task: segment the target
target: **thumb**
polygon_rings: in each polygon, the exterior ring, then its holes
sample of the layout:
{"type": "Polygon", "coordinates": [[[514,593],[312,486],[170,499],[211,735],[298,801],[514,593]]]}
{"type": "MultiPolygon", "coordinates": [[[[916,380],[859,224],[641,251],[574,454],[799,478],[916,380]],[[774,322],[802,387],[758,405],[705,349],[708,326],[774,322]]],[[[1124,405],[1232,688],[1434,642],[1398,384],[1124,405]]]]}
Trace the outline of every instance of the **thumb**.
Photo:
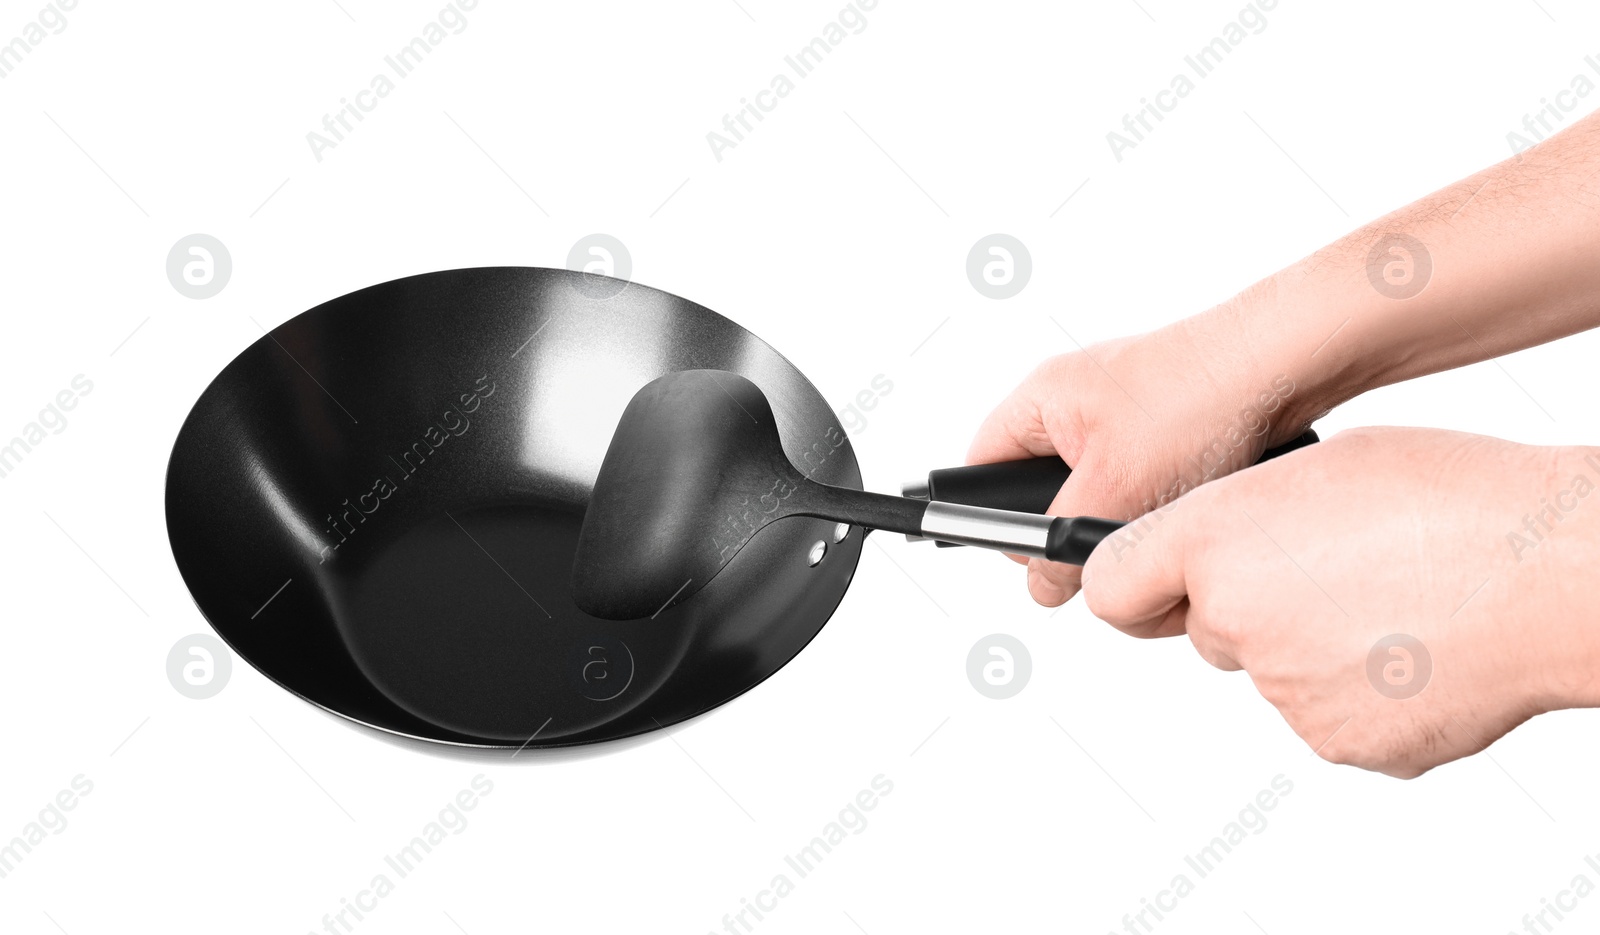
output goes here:
{"type": "MultiPolygon", "coordinates": [[[[1050,516],[1093,516],[1111,519],[1126,519],[1138,511],[1122,503],[1113,483],[1106,480],[1092,456],[1086,455],[1074,469],[1046,511],[1050,516]]],[[[1068,600],[1080,590],[1082,569],[1078,566],[1063,564],[1040,558],[1029,559],[1028,585],[1030,593],[1037,602],[1045,606],[1056,606],[1068,600]]]]}
{"type": "Polygon", "coordinates": [[[1190,545],[1194,535],[1189,517],[1194,511],[1190,496],[1162,506],[1130,523],[1100,543],[1080,572],[1086,602],[1092,614],[1136,637],[1170,636],[1183,632],[1187,605],[1187,557],[1196,552],[1190,545]]]}

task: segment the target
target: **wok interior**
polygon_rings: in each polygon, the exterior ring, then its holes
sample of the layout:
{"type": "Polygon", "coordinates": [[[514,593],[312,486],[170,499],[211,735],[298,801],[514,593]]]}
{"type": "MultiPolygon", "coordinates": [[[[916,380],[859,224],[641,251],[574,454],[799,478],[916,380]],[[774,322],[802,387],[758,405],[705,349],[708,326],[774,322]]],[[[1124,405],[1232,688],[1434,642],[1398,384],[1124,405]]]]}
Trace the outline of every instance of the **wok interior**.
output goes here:
{"type": "MultiPolygon", "coordinates": [[[[573,553],[596,474],[619,416],[637,389],[666,372],[706,368],[739,372],[762,388],[785,441],[843,434],[830,407],[794,367],[757,338],[713,312],[656,290],[566,271],[508,268],[441,272],[383,284],[335,300],[288,321],[238,356],[203,393],[181,430],[168,471],[168,531],[177,563],[202,612],[228,643],[262,672],[314,703],[380,729],[442,742],[513,747],[582,743],[621,737],[683,720],[738,695],[780,668],[816,634],[840,600],[860,552],[860,535],[830,546],[827,561],[810,568],[806,556],[818,540],[831,540],[832,524],[795,516],[761,530],[709,587],[651,619],[605,620],[580,612],[569,590],[573,553]]],[[[860,488],[859,472],[847,441],[813,475],[829,483],[860,488]]]]}

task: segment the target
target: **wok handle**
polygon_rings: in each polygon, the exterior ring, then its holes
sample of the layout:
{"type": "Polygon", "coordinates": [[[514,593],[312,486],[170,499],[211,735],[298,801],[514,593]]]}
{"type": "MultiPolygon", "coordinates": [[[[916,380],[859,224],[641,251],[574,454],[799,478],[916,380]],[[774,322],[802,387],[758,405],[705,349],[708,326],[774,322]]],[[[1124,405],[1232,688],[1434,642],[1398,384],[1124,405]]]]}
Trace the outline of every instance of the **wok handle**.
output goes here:
{"type": "MultiPolygon", "coordinates": [[[[1072,471],[1059,456],[1046,457],[932,470],[925,482],[905,484],[902,495],[912,498],[1028,513],[1045,513],[1072,471]]],[[[1260,461],[1265,461],[1317,442],[1319,438],[1315,430],[1308,429],[1305,433],[1285,444],[1265,451],[1260,461]]],[[[955,545],[940,541],[939,546],[955,545]]]]}

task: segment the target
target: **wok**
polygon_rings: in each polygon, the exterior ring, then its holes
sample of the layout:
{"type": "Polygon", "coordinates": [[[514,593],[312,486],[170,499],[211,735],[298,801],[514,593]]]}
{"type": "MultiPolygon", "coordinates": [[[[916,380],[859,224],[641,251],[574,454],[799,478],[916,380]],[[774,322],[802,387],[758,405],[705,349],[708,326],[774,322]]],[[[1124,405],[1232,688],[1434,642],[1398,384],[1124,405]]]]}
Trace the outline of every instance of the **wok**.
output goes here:
{"type": "Polygon", "coordinates": [[[859,558],[863,534],[805,517],[757,534],[712,586],[651,619],[611,622],[580,613],[567,593],[573,549],[590,491],[617,419],[637,389],[667,372],[705,367],[739,373],[764,387],[783,437],[838,441],[816,472],[826,483],[860,489],[860,472],[846,434],[828,403],[794,366],[758,337],[704,307],[650,288],[584,273],[545,269],[487,268],[430,273],[376,285],[322,304],[273,329],[227,365],[198,399],[176,438],[165,484],[168,533],[176,565],[202,613],[228,645],[262,673],[313,704],[379,730],[443,743],[510,748],[555,746],[621,738],[682,721],[741,694],[779,669],[815,636],[841,600],[859,558]],[[818,540],[828,542],[827,555],[813,566],[808,555],[818,540]]]}

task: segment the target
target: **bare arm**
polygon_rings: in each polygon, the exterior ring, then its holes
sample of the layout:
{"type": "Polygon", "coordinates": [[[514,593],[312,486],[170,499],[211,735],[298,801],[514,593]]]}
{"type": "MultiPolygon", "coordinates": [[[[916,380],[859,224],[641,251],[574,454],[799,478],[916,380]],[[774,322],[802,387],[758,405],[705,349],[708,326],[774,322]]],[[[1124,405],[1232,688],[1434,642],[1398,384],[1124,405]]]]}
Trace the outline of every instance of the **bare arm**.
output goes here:
{"type": "MultiPolygon", "coordinates": [[[[1439,191],[1360,229],[1211,309],[1145,335],[1114,341],[1045,361],[998,407],[976,434],[968,461],[981,462],[1058,453],[1075,469],[1049,512],[1133,519],[1199,485],[1254,462],[1265,448],[1290,440],[1322,414],[1366,390],[1482,360],[1600,325],[1600,115],[1592,115],[1520,155],[1439,191]]],[[[1029,589],[1040,603],[1057,605],[1078,591],[1078,569],[1035,559],[1029,566],[1029,589]]]]}
{"type": "MultiPolygon", "coordinates": [[[[1445,188],[1356,231],[1277,274],[1207,316],[1232,317],[1267,358],[1276,360],[1309,391],[1294,403],[1291,422],[1305,422],[1365,390],[1499,356],[1600,325],[1600,117],[1597,113],[1520,155],[1445,188]]],[[[1286,424],[1274,436],[1293,434],[1286,424]]]]}
{"type": "Polygon", "coordinates": [[[1047,360],[986,420],[968,457],[976,462],[1058,452],[1075,468],[1049,512],[1136,520],[1097,548],[1082,570],[1037,559],[1029,562],[1029,589],[1040,603],[1058,605],[1082,587],[1095,614],[1137,636],[1187,635],[1205,659],[1224,669],[1243,669],[1309,746],[1325,758],[1408,777],[1481,748],[1531,716],[1562,708],[1600,705],[1600,629],[1589,592],[1600,550],[1600,511],[1580,504],[1600,497],[1600,449],[1539,447],[1426,429],[1356,429],[1249,471],[1232,474],[1327,411],[1364,390],[1471,363],[1600,325],[1600,194],[1589,187],[1600,172],[1600,116],[1592,116],[1531,150],[1367,225],[1213,309],[1146,334],[1047,360]]]}

